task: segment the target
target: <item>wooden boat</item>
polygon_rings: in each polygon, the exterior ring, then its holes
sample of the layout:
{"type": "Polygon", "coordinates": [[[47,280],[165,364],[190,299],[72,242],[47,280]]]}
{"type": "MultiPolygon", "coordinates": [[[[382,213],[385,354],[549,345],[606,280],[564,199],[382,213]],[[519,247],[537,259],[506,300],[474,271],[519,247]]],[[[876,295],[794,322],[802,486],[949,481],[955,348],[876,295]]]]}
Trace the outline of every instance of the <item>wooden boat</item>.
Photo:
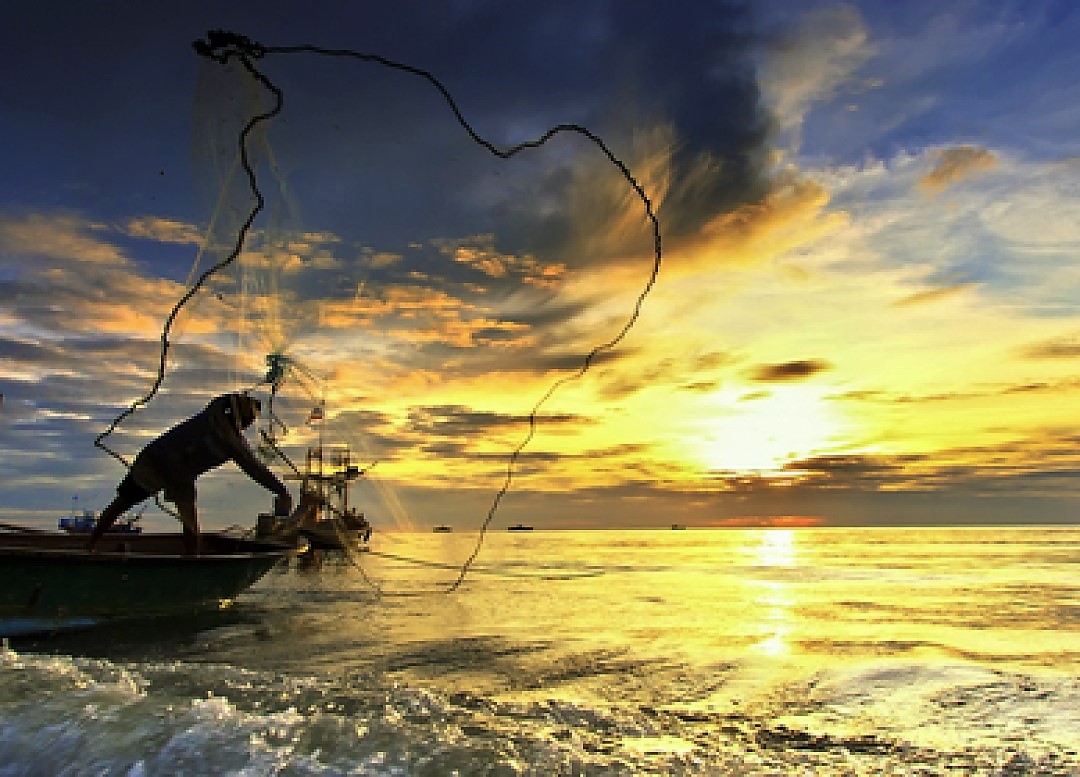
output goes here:
{"type": "Polygon", "coordinates": [[[202,551],[198,556],[184,555],[183,534],[105,534],[92,554],[86,549],[86,536],[23,529],[0,531],[0,568],[4,569],[0,589],[0,636],[6,637],[95,625],[109,620],[186,613],[224,606],[257,581],[294,549],[281,544],[244,539],[210,532],[202,535],[202,551]]]}
{"type": "Polygon", "coordinates": [[[317,519],[308,523],[301,523],[297,533],[306,540],[312,550],[332,550],[363,549],[370,538],[372,529],[362,514],[351,509],[328,517],[317,519]]]}

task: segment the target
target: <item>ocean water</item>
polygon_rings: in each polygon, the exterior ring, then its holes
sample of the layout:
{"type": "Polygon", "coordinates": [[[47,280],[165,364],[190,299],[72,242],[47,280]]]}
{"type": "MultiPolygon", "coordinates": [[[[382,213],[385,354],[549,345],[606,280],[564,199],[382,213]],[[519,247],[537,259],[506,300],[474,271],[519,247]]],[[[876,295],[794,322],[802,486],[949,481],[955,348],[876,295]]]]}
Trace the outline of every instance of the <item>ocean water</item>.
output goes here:
{"type": "Polygon", "coordinates": [[[791,775],[1080,774],[1080,529],[1073,528],[626,531],[490,533],[473,572],[455,594],[444,593],[475,540],[474,534],[376,534],[371,554],[324,558],[321,568],[277,569],[226,610],[187,619],[135,622],[72,634],[12,640],[0,653],[0,775],[791,775]]]}

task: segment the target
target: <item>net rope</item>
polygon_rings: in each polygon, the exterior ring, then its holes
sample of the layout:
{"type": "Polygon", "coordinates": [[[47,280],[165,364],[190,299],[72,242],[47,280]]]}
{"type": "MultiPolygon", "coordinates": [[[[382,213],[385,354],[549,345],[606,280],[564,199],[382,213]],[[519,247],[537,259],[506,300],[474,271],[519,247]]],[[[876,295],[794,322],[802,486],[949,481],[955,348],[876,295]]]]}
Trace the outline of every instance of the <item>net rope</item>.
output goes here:
{"type": "Polygon", "coordinates": [[[638,321],[645,302],[656,283],[663,260],[661,227],[651,199],[629,168],[612,150],[602,138],[585,126],[573,123],[558,123],[534,138],[506,146],[500,146],[479,134],[465,116],[447,87],[430,71],[374,54],[350,49],[328,48],[310,44],[266,46],[237,33],[212,29],[203,40],[194,41],[192,45],[197,54],[225,66],[234,60],[272,96],[272,106],[251,116],[240,130],[237,138],[239,163],[245,172],[254,203],[238,228],[232,249],[222,258],[202,272],[174,304],[162,327],[157,373],[148,391],[120,413],[94,441],[95,445],[126,466],[130,466],[126,459],[108,446],[104,440],[125,420],[151,401],[160,389],[165,377],[173,327],[179,313],[210,279],[238,259],[256,219],[266,206],[250,157],[247,142],[255,130],[281,113],[284,102],[283,91],[255,65],[256,61],[271,55],[311,55],[350,59],[374,64],[410,75],[426,82],[440,94],[457,122],[472,141],[500,159],[507,160],[527,150],[539,148],[559,135],[578,135],[593,144],[619,172],[639,199],[652,231],[653,255],[650,272],[621,328],[610,338],[593,347],[584,357],[578,369],[557,378],[531,408],[528,418],[528,431],[508,456],[504,480],[495,495],[478,532],[476,543],[445,592],[452,593],[461,586],[482,549],[485,536],[512,484],[518,460],[536,434],[539,413],[548,400],[563,386],[584,376],[601,354],[618,346],[638,321]]]}

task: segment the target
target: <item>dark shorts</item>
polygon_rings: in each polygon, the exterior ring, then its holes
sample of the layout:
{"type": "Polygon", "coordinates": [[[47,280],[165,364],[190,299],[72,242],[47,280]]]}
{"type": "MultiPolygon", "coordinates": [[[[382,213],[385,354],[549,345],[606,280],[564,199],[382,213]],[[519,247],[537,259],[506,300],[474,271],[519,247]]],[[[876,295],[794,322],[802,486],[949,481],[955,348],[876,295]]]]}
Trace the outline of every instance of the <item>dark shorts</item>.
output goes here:
{"type": "Polygon", "coordinates": [[[196,499],[196,488],[194,482],[170,482],[159,474],[147,463],[137,458],[126,476],[117,487],[117,495],[126,501],[138,503],[161,491],[166,500],[175,504],[194,503],[196,499]]]}
{"type": "Polygon", "coordinates": [[[130,471],[117,487],[117,496],[126,503],[136,504],[154,495],[157,492],[149,490],[142,485],[132,475],[130,471]]]}

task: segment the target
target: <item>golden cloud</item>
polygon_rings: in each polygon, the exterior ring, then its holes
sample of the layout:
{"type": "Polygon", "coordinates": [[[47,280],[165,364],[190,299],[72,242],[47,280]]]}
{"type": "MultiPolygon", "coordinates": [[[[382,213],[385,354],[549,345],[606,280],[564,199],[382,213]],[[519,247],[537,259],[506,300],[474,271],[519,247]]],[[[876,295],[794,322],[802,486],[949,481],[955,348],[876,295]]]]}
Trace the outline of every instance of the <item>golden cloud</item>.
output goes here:
{"type": "Polygon", "coordinates": [[[936,193],[964,179],[992,168],[998,163],[996,157],[987,149],[971,146],[961,146],[935,152],[937,162],[931,171],[921,178],[919,184],[922,190],[931,194],[936,193]]]}
{"type": "Polygon", "coordinates": [[[194,225],[170,219],[153,216],[143,216],[128,220],[121,228],[122,232],[131,237],[153,240],[161,243],[180,244],[193,244],[197,245],[203,243],[203,236],[201,230],[194,225]]]}
{"type": "Polygon", "coordinates": [[[530,255],[520,256],[498,252],[494,245],[494,234],[482,234],[459,240],[439,240],[434,242],[441,252],[457,263],[470,267],[492,278],[504,278],[510,275],[518,276],[523,283],[542,288],[552,288],[566,275],[566,265],[559,263],[545,263],[530,255]]]}
{"type": "Polygon", "coordinates": [[[397,263],[401,262],[403,258],[402,254],[387,252],[371,252],[366,254],[368,262],[371,268],[376,269],[383,269],[397,263]]]}
{"type": "MultiPolygon", "coordinates": [[[[575,167],[567,210],[573,214],[574,250],[578,255],[602,259],[620,259],[649,251],[653,244],[643,203],[638,193],[628,183],[625,177],[614,170],[607,158],[591,157],[575,167]]],[[[649,128],[638,128],[634,131],[626,161],[636,180],[648,197],[654,213],[659,213],[671,189],[673,180],[672,157],[677,141],[675,130],[669,123],[649,128]]],[[[701,180],[698,171],[692,171],[681,187],[690,189],[701,180]]]]}
{"type": "Polygon", "coordinates": [[[530,328],[523,324],[492,319],[480,313],[477,307],[443,291],[416,286],[388,288],[381,298],[357,296],[348,300],[317,300],[319,326],[341,330],[378,326],[384,334],[400,337],[414,343],[441,343],[462,347],[469,347],[481,344],[503,347],[531,346],[533,340],[524,335],[530,328]]]}
{"type": "Polygon", "coordinates": [[[774,180],[772,188],[762,199],[714,217],[702,229],[699,243],[693,248],[698,261],[713,264],[718,260],[745,263],[770,259],[838,230],[850,223],[847,214],[840,212],[825,212],[831,196],[824,186],[814,180],[800,176],[793,171],[786,171],[774,180]]]}
{"type": "Polygon", "coordinates": [[[943,287],[916,292],[893,303],[893,307],[904,307],[933,302],[954,296],[974,286],[973,282],[965,282],[943,287]]]}
{"type": "Polygon", "coordinates": [[[32,214],[22,219],[0,221],[0,247],[14,254],[43,257],[76,263],[82,262],[100,264],[124,265],[129,261],[117,247],[89,236],[85,232],[89,225],[83,220],[73,215],[54,215],[32,214]]]}

